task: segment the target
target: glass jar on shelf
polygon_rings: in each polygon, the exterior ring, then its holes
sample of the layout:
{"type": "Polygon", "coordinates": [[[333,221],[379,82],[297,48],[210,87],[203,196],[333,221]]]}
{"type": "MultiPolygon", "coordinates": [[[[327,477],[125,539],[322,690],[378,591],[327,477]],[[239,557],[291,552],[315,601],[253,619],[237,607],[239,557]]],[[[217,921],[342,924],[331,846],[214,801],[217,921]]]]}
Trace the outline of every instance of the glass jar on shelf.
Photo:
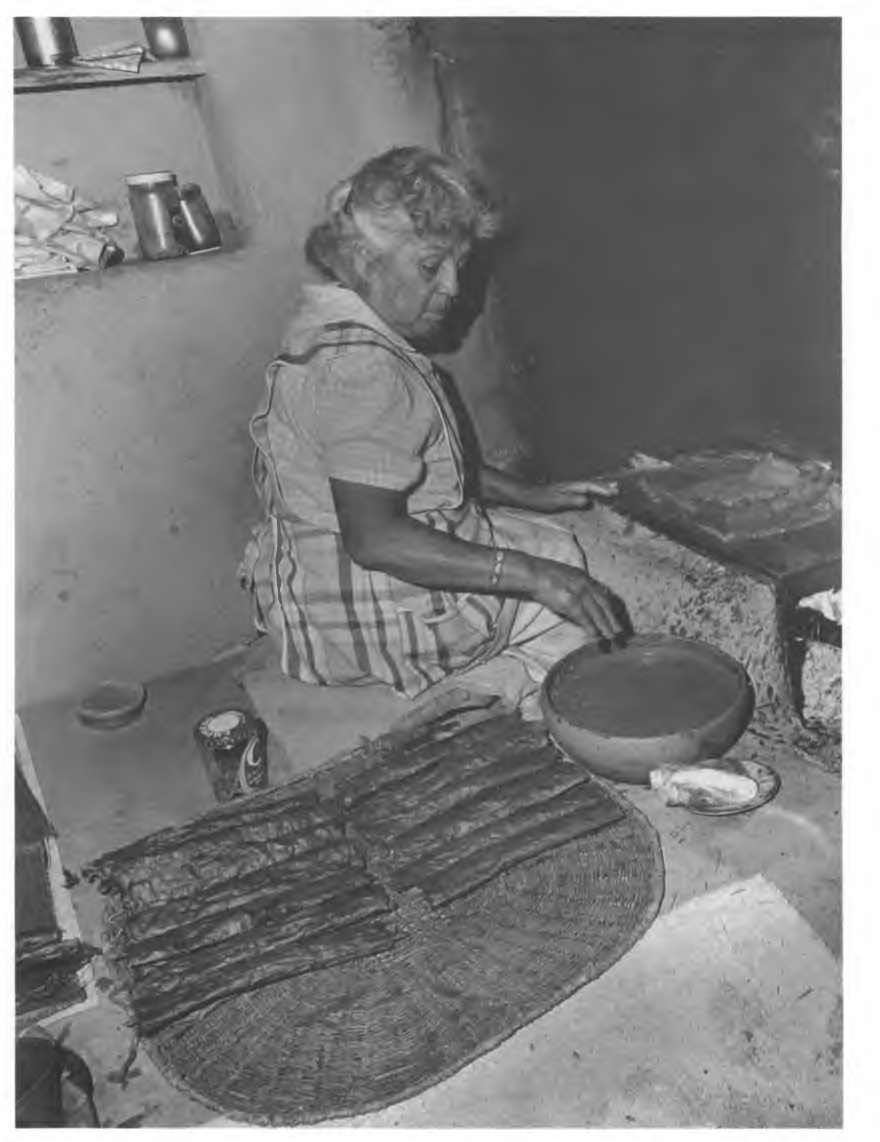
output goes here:
{"type": "Polygon", "coordinates": [[[221,237],[217,224],[200,187],[194,183],[186,183],[180,187],[181,209],[186,229],[184,240],[190,252],[194,254],[220,249],[222,245],[221,237]]]}
{"type": "Polygon", "coordinates": [[[162,17],[141,18],[150,53],[156,60],[189,58],[189,45],[182,18],[162,17]]]}
{"type": "Polygon", "coordinates": [[[21,17],[14,17],[15,27],[27,66],[31,68],[62,67],[69,64],[77,54],[77,46],[71,22],[69,18],[21,17]]]}
{"type": "Polygon", "coordinates": [[[128,176],[126,180],[130,205],[142,256],[146,260],[158,260],[182,256],[188,253],[187,238],[188,229],[183,213],[178,185],[176,176],[169,170],[128,176]]]}

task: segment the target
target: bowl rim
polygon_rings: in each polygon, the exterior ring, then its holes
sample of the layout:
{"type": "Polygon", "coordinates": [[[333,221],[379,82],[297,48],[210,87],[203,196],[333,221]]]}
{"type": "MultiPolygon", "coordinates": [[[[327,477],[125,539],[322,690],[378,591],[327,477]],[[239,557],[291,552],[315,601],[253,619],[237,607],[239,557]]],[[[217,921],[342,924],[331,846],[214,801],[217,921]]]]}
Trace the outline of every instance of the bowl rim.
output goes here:
{"type": "Polygon", "coordinates": [[[679,643],[698,648],[729,669],[739,684],[740,693],[730,707],[705,722],[663,734],[636,736],[616,734],[578,725],[570,721],[554,707],[550,694],[552,686],[559,673],[569,661],[587,650],[602,653],[598,643],[588,642],[563,656],[550,668],[541,686],[540,702],[548,721],[553,721],[577,734],[586,735],[597,741],[614,742],[636,750],[697,734],[704,734],[728,719],[744,700],[750,706],[754,697],[752,684],[747,672],[741,663],[725,651],[702,640],[658,632],[650,632],[643,634],[634,634],[628,639],[627,646],[634,644],[642,645],[679,643]]]}

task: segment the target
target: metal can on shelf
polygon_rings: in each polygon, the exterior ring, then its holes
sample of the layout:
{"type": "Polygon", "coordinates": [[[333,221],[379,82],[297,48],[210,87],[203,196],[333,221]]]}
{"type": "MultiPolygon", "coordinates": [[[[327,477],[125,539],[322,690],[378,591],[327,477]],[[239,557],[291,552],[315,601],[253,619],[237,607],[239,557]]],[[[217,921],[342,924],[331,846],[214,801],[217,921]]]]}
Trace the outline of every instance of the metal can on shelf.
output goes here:
{"type": "Polygon", "coordinates": [[[77,54],[77,46],[70,18],[15,17],[14,22],[27,66],[33,68],[66,66],[77,54]]]}
{"type": "Polygon", "coordinates": [[[180,187],[181,209],[186,228],[185,241],[191,253],[205,252],[221,248],[222,244],[220,233],[213,215],[199,186],[193,183],[187,183],[180,187]]]}
{"type": "Polygon", "coordinates": [[[194,735],[217,802],[226,802],[258,791],[268,785],[267,737],[269,732],[264,722],[248,711],[236,708],[216,711],[203,717],[196,725],[194,735]]]}
{"type": "Polygon", "coordinates": [[[168,171],[162,171],[127,176],[126,181],[131,209],[142,255],[147,261],[178,257],[188,253],[186,242],[187,226],[183,215],[176,175],[168,171]]]}

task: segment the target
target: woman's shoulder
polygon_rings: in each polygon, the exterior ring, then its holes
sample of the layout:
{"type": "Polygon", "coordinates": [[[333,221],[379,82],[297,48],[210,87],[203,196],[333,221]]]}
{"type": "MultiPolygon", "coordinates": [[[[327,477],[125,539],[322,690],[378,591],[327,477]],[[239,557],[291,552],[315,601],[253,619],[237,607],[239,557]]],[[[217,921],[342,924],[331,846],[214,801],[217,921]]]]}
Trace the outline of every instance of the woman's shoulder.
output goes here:
{"type": "Polygon", "coordinates": [[[306,299],[302,310],[289,325],[280,351],[270,366],[274,384],[317,407],[348,401],[380,408],[400,404],[414,409],[432,403],[416,360],[417,355],[397,338],[389,335],[370,320],[363,302],[346,296],[352,291],[328,288],[314,290],[306,299]]]}
{"type": "Polygon", "coordinates": [[[296,346],[298,353],[279,356],[270,368],[269,380],[279,414],[299,424],[301,428],[322,436],[342,432],[349,435],[353,425],[382,427],[399,431],[404,423],[420,433],[429,431],[435,416],[434,404],[422,381],[407,365],[378,345],[331,342],[313,342],[305,347],[296,346]]]}
{"type": "Polygon", "coordinates": [[[388,327],[358,293],[337,283],[323,283],[305,282],[302,287],[299,302],[286,327],[284,335],[284,346],[293,348],[318,341],[329,344],[357,344],[368,341],[390,346],[404,352],[413,352],[406,343],[388,327]]]}
{"type": "Polygon", "coordinates": [[[390,350],[379,341],[366,338],[337,340],[314,358],[321,361],[312,371],[307,385],[317,405],[330,403],[335,406],[346,403],[368,405],[377,414],[396,407],[414,410],[431,402],[418,373],[406,358],[390,350]]]}
{"type": "Polygon", "coordinates": [[[390,349],[378,339],[353,339],[329,331],[323,334],[287,341],[271,363],[270,368],[292,377],[297,374],[300,383],[345,385],[351,383],[387,384],[396,387],[410,388],[419,384],[419,373],[405,356],[390,349]]]}

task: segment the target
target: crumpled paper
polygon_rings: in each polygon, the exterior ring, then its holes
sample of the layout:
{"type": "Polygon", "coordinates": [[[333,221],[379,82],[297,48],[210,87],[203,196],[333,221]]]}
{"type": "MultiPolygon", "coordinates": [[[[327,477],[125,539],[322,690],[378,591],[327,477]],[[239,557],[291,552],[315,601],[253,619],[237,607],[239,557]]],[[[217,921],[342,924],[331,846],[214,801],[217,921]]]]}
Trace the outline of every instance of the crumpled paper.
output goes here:
{"type": "Polygon", "coordinates": [[[15,277],[31,277],[101,268],[114,259],[118,260],[118,248],[104,230],[118,223],[118,215],[113,211],[101,209],[93,203],[79,196],[74,188],[51,177],[31,170],[19,163],[14,170],[15,219],[15,277]]]}

